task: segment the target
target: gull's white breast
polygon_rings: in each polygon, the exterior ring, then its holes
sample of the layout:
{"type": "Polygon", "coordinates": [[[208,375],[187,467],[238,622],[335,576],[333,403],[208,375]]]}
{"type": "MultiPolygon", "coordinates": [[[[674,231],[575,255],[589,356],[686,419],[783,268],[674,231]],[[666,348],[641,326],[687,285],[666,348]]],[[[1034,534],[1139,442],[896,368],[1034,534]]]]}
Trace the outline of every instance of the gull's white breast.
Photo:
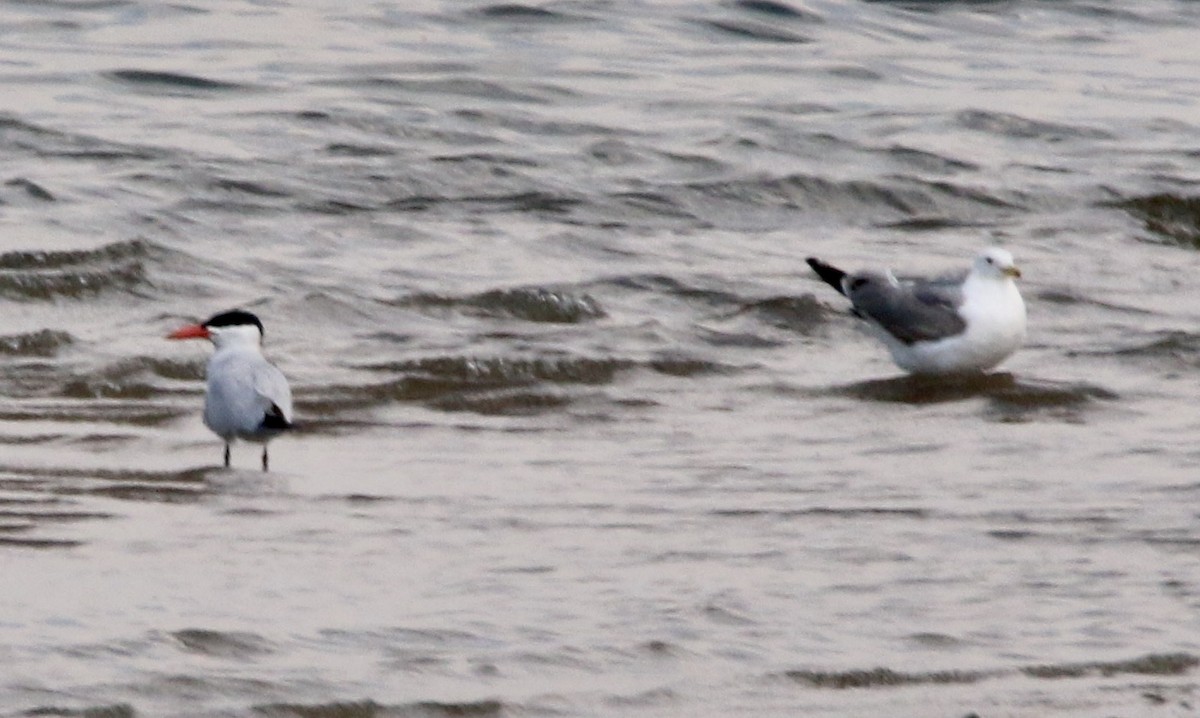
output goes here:
{"type": "Polygon", "coordinates": [[[1026,308],[1016,284],[1009,278],[1000,279],[973,274],[968,276],[963,288],[964,303],[958,309],[966,324],[966,330],[961,334],[939,340],[905,344],[890,336],[883,337],[896,363],[904,369],[915,374],[948,374],[987,370],[995,366],[1016,351],[1024,341],[1026,333],[1026,308]]]}

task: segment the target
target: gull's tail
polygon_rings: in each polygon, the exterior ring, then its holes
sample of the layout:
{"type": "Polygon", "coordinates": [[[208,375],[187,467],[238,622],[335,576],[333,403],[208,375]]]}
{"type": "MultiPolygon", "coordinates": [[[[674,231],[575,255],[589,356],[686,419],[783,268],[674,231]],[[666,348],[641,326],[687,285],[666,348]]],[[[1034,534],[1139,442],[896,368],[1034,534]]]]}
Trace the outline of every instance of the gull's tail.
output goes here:
{"type": "Polygon", "coordinates": [[[842,283],[846,274],[845,272],[814,257],[810,257],[805,260],[821,279],[837,290],[841,294],[846,295],[842,283]]]}

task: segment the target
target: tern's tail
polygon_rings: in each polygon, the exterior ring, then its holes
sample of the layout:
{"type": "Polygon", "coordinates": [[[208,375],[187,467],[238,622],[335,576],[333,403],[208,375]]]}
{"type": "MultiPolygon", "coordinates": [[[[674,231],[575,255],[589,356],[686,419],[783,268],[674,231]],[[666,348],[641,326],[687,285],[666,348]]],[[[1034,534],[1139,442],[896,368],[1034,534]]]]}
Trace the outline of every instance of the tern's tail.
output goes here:
{"type": "Polygon", "coordinates": [[[844,295],[845,291],[842,285],[842,281],[846,275],[844,271],[825,263],[818,259],[810,256],[806,261],[818,275],[821,279],[844,295]]]}

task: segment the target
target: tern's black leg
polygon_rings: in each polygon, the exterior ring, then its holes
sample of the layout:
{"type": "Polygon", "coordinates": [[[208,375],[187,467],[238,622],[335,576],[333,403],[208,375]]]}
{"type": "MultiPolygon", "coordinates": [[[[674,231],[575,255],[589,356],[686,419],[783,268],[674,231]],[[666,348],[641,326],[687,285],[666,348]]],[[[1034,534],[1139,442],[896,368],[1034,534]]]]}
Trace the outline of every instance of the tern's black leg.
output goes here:
{"type": "Polygon", "coordinates": [[[230,448],[229,444],[226,442],[224,450],[224,467],[229,468],[231,463],[230,448]]]}
{"type": "Polygon", "coordinates": [[[267,447],[264,443],[262,458],[262,469],[264,472],[268,471],[268,454],[267,447]]]}

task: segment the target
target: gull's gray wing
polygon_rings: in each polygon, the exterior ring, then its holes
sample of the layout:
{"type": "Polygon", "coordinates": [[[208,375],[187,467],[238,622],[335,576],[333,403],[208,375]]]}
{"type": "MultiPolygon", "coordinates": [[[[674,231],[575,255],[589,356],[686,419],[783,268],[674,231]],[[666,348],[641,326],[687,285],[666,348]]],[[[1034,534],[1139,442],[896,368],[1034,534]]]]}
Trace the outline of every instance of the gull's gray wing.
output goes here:
{"type": "Polygon", "coordinates": [[[929,279],[897,280],[888,275],[868,272],[846,276],[842,283],[846,295],[852,303],[855,313],[878,324],[883,330],[905,344],[946,338],[963,332],[967,325],[957,310],[963,301],[961,277],[929,279]]]}

